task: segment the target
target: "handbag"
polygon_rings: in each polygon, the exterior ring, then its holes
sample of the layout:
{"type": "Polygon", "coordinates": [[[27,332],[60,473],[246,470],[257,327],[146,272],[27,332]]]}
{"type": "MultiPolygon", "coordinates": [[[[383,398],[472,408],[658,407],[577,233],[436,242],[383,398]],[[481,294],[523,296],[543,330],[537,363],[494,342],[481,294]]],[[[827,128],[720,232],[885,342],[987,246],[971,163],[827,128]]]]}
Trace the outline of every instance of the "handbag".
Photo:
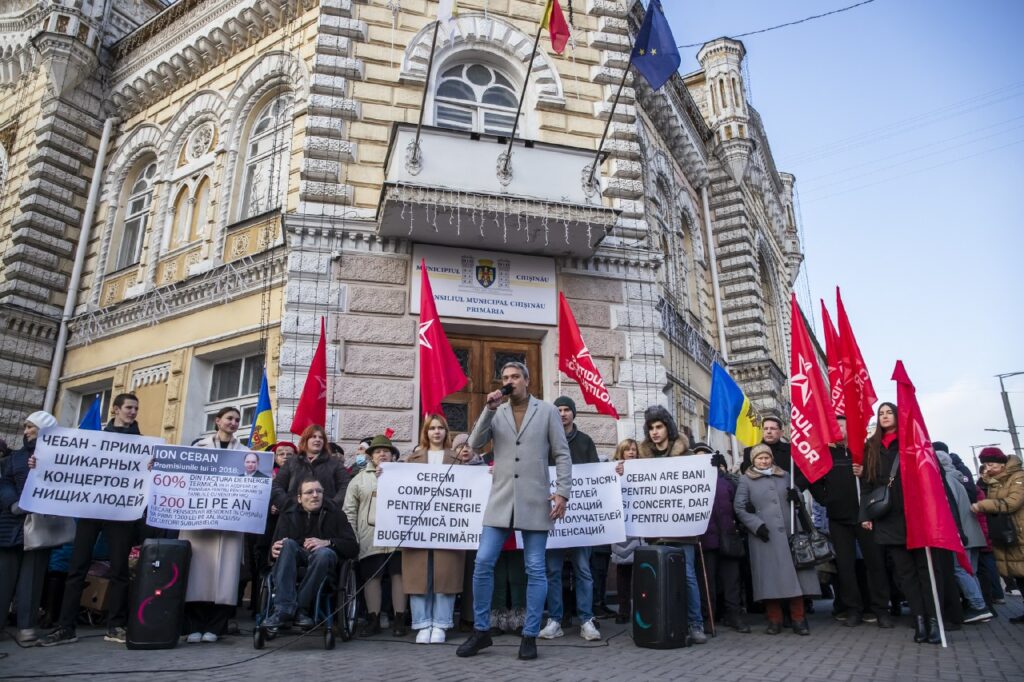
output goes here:
{"type": "Polygon", "coordinates": [[[885,485],[876,488],[863,496],[861,505],[862,519],[873,521],[883,517],[888,514],[892,506],[891,489],[899,467],[899,459],[897,455],[892,466],[888,481],[885,485]]]}
{"type": "Polygon", "coordinates": [[[720,534],[719,543],[719,552],[724,556],[738,559],[746,556],[746,548],[744,539],[735,529],[722,531],[720,534]]]}
{"type": "MultiPolygon", "coordinates": [[[[1019,541],[1019,536],[1013,514],[1006,512],[1000,512],[993,514],[987,514],[989,536],[991,541],[994,546],[1005,547],[1012,547],[1018,545],[1019,541]]],[[[1003,507],[1007,506],[1005,500],[997,500],[1003,507]]]]}
{"type": "Polygon", "coordinates": [[[798,512],[797,517],[803,530],[794,532],[790,538],[790,547],[795,567],[799,569],[811,568],[835,560],[834,548],[828,536],[820,532],[812,523],[801,498],[796,504],[798,512]]]}
{"type": "Polygon", "coordinates": [[[76,526],[73,518],[37,513],[28,513],[24,522],[23,531],[23,546],[26,551],[56,547],[74,541],[76,526]]]}

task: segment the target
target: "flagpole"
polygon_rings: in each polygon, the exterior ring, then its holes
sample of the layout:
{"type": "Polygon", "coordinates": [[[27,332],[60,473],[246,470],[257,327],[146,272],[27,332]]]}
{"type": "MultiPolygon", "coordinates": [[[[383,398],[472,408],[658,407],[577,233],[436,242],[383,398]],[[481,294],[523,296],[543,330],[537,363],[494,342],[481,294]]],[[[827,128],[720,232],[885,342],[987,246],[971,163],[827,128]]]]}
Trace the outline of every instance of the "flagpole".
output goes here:
{"type": "Polygon", "coordinates": [[[427,66],[426,75],[421,102],[421,106],[414,140],[411,146],[411,155],[407,162],[414,166],[418,166],[420,162],[420,147],[419,143],[423,124],[429,89],[436,48],[436,44],[439,28],[441,22],[439,18],[434,23],[430,53],[427,66]]]}
{"type": "Polygon", "coordinates": [[[513,126],[505,156],[502,173],[508,175],[511,159],[512,147],[518,127],[520,115],[522,111],[523,102],[525,98],[527,88],[532,70],[532,65],[536,55],[544,26],[543,21],[539,23],[535,37],[530,59],[527,65],[527,71],[525,75],[522,89],[518,103],[513,126]]]}
{"type": "Polygon", "coordinates": [[[600,140],[597,149],[595,156],[585,187],[590,187],[593,183],[603,146],[610,128],[610,125],[613,120],[615,111],[627,78],[632,61],[633,55],[631,49],[629,58],[623,71],[623,75],[616,92],[609,115],[600,140]]]}
{"type": "Polygon", "coordinates": [[[947,648],[947,642],[938,594],[935,575],[930,547],[925,547],[930,581],[932,594],[934,602],[937,623],[940,631],[941,643],[943,648],[947,648]]]}

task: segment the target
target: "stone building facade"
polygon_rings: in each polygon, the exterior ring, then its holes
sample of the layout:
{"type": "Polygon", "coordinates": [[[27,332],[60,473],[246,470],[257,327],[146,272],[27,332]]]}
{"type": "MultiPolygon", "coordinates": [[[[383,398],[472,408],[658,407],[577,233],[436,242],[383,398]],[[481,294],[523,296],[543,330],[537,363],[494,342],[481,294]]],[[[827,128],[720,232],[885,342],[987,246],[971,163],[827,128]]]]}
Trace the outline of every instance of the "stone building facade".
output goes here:
{"type": "Polygon", "coordinates": [[[225,404],[240,404],[247,423],[266,363],[279,434],[287,431],[324,320],[328,344],[328,432],[345,446],[390,426],[403,451],[415,444],[420,423],[417,347],[420,260],[425,259],[446,330],[471,381],[444,406],[455,430],[471,425],[502,361],[528,360],[534,393],[550,400],[561,392],[577,398],[580,424],[607,453],[619,439],[641,432],[644,407],[663,403],[700,436],[704,436],[712,361],[724,361],[762,411],[785,413],[786,299],[802,259],[792,207],[793,177],[776,171],[761,120],[742,92],[743,44],[722,38],[700,49],[700,72],[674,77],[657,93],[630,73],[609,131],[596,187],[585,181],[644,9],[632,0],[563,1],[575,33],[564,55],[554,55],[545,36],[532,66],[527,64],[544,0],[460,0],[457,18],[438,28],[437,50],[430,56],[437,2],[420,0],[188,0],[114,3],[67,1],[18,4],[0,15],[0,25],[25,25],[23,39],[0,46],[0,152],[5,163],[0,200],[2,352],[5,433],[44,400],[68,290],[75,297],[59,374],[49,388],[62,424],[73,424],[94,398],[132,389],[141,396],[143,432],[185,443],[209,430],[211,413],[225,404]],[[622,419],[600,417],[585,405],[574,383],[557,377],[556,292],[566,295],[622,419]],[[35,14],[45,6],[79,75],[73,80],[47,66],[35,14]],[[113,7],[97,28],[79,29],[99,6],[113,7]],[[528,74],[522,114],[509,147],[519,93],[528,74]],[[92,196],[91,229],[82,230],[92,196]],[[75,250],[86,230],[79,269],[75,250]],[[101,173],[91,173],[102,146],[101,173]]]}

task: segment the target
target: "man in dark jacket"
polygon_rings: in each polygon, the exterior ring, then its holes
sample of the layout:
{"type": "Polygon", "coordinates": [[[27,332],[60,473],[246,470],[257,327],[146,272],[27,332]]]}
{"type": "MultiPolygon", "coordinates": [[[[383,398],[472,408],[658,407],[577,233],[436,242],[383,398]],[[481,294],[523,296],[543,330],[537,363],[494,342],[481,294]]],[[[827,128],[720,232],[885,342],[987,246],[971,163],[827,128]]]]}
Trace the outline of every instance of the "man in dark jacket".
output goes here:
{"type": "Polygon", "coordinates": [[[279,470],[272,483],[271,502],[280,511],[294,504],[299,492],[298,482],[306,477],[313,477],[321,483],[326,498],[332,500],[339,508],[343,506],[346,490],[351,477],[345,468],[342,460],[332,456],[325,442],[321,451],[315,454],[299,452],[296,456],[290,458],[279,470]]]}
{"type": "MultiPolygon", "coordinates": [[[[110,569],[107,575],[109,582],[107,592],[107,632],[103,640],[123,644],[126,640],[127,613],[129,604],[129,555],[137,535],[138,523],[133,521],[78,519],[65,589],[57,628],[39,642],[42,647],[77,642],[76,625],[81,599],[97,538],[102,530],[108,544],[110,553],[110,569]]],[[[134,435],[141,435],[137,422],[139,400],[133,393],[122,393],[113,398],[112,417],[103,429],[106,432],[134,435]]]]}
{"type": "Polygon", "coordinates": [[[282,513],[277,524],[270,552],[274,561],[273,578],[275,589],[274,610],[264,622],[266,628],[276,629],[293,622],[300,628],[309,628],[315,624],[311,617],[317,592],[322,581],[336,572],[339,558],[354,558],[358,556],[359,546],[345,513],[329,499],[325,500],[324,487],[315,477],[305,477],[300,482],[296,503],[282,513]],[[297,588],[297,575],[299,567],[306,567],[305,575],[297,588]]]}
{"type": "Polygon", "coordinates": [[[840,598],[846,610],[845,626],[856,627],[864,621],[876,618],[879,628],[893,628],[893,623],[888,613],[889,585],[883,555],[873,539],[872,533],[861,526],[858,519],[860,506],[857,477],[861,474],[861,466],[854,463],[846,444],[846,418],[838,415],[837,420],[843,434],[843,441],[830,447],[833,465],[829,472],[813,484],[808,485],[813,498],[826,509],[831,537],[835,549],[840,598]],[[866,604],[858,583],[856,565],[858,544],[865,564],[870,604],[866,604]]]}
{"type": "MultiPolygon", "coordinates": [[[[549,619],[538,635],[541,639],[553,639],[564,635],[560,624],[564,614],[564,596],[562,590],[562,571],[567,552],[573,566],[577,614],[581,622],[580,636],[587,640],[600,640],[600,633],[595,624],[593,611],[594,583],[590,563],[593,547],[578,547],[569,549],[550,549],[546,550],[547,594],[547,607],[549,619]]],[[[593,440],[575,427],[576,407],[574,401],[566,396],[561,396],[555,400],[568,443],[573,466],[600,462],[593,440]]],[[[553,466],[554,462],[549,454],[549,464],[553,466]]]]}

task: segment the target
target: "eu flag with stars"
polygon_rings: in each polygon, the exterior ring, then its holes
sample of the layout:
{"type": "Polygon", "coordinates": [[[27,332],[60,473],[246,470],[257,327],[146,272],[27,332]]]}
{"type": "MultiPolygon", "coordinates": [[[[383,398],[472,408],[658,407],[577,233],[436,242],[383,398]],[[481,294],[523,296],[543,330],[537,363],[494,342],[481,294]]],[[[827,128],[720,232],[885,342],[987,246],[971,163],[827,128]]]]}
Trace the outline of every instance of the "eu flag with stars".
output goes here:
{"type": "Polygon", "coordinates": [[[631,56],[632,63],[648,82],[653,90],[659,90],[679,67],[681,62],[681,57],[659,0],[651,0],[631,56]]]}

